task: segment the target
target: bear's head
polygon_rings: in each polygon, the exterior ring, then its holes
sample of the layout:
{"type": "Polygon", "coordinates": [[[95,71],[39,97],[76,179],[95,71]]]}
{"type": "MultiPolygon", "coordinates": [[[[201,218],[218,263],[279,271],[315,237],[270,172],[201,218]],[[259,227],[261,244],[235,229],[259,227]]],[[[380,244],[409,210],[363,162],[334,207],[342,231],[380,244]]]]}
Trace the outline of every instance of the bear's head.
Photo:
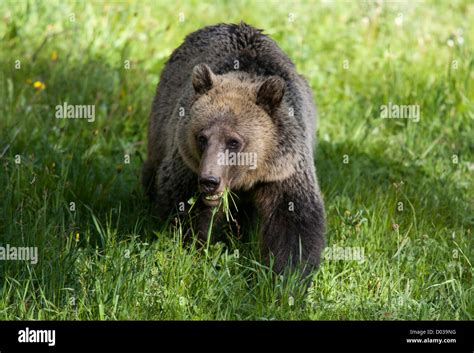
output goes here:
{"type": "Polygon", "coordinates": [[[275,119],[276,112],[280,107],[285,90],[285,81],[277,76],[259,77],[238,71],[216,76],[206,64],[200,64],[194,67],[192,74],[192,82],[194,93],[189,118],[183,126],[185,135],[179,139],[179,151],[185,162],[198,176],[198,185],[203,197],[203,201],[208,207],[217,205],[225,188],[233,190],[248,190],[257,182],[265,179],[268,174],[268,163],[278,145],[278,125],[275,119]]]}

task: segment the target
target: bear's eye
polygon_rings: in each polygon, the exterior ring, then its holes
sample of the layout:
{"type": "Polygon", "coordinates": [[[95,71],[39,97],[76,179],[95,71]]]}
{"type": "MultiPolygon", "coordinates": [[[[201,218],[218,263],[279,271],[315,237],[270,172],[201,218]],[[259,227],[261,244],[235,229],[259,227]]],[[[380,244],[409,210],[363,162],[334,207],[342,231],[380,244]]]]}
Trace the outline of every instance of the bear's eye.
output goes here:
{"type": "Polygon", "coordinates": [[[239,141],[235,139],[232,139],[227,142],[227,148],[233,150],[238,149],[240,147],[240,143],[239,141]]]}
{"type": "Polygon", "coordinates": [[[198,142],[201,147],[202,147],[206,146],[207,142],[207,138],[203,135],[199,135],[198,138],[198,142]]]}

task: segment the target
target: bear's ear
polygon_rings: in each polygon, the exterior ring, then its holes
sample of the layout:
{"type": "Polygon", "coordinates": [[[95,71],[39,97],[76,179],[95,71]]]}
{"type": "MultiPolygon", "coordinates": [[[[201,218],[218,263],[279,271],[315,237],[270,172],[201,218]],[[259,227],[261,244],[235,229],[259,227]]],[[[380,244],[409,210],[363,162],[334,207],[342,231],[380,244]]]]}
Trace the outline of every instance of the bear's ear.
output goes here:
{"type": "Polygon", "coordinates": [[[211,69],[205,64],[198,64],[193,68],[192,75],[192,82],[194,89],[197,94],[204,94],[212,88],[213,84],[214,75],[211,69]]]}
{"type": "Polygon", "coordinates": [[[256,104],[260,106],[267,112],[270,114],[272,114],[280,104],[284,94],[285,90],[285,81],[281,77],[277,76],[272,76],[265,80],[258,90],[256,100],[256,104]]]}

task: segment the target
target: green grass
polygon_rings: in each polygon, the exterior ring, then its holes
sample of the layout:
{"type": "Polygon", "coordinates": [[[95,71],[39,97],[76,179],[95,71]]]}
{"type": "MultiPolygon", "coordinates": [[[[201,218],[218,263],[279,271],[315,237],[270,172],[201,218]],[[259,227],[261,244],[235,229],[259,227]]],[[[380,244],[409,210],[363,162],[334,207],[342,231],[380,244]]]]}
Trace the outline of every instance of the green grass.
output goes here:
{"type": "Polygon", "coordinates": [[[0,319],[318,319],[433,320],[474,318],[473,259],[474,63],[473,3],[467,1],[384,3],[381,7],[374,2],[279,2],[183,1],[172,7],[171,2],[99,3],[52,1],[2,1],[0,5],[0,246],[38,246],[40,262],[0,261],[0,319]],[[187,33],[209,24],[242,20],[266,30],[286,52],[312,86],[319,113],[318,147],[315,161],[327,210],[328,246],[363,248],[365,262],[325,260],[307,289],[296,275],[277,276],[259,262],[257,240],[246,243],[236,241],[226,248],[221,243],[202,250],[181,245],[180,223],[155,224],[139,183],[140,168],[145,155],[148,114],[160,72],[166,59],[187,33]],[[389,103],[420,104],[421,118],[418,123],[404,119],[380,119],[380,106],[389,103]],[[66,103],[96,106],[96,121],[55,119],[55,105],[66,103]],[[32,87],[37,80],[45,84],[44,90],[32,87]],[[395,22],[399,13],[404,15],[400,26],[395,22]]]}

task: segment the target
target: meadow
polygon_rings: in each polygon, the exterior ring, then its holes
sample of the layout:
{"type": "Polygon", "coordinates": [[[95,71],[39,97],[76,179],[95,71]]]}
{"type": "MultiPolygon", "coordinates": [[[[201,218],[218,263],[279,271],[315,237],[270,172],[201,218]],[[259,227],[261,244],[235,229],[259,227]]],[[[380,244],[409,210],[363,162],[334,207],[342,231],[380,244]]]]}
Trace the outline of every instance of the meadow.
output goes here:
{"type": "Polygon", "coordinates": [[[474,188],[474,92],[473,3],[467,0],[425,2],[205,1],[93,2],[8,0],[0,2],[0,246],[38,247],[38,262],[0,260],[0,319],[127,320],[472,320],[474,316],[473,262],[474,188]],[[296,273],[275,274],[259,260],[258,238],[211,246],[204,251],[182,246],[179,226],[155,222],[141,188],[140,171],[145,156],[148,116],[161,69],[171,53],[191,31],[218,22],[235,23],[242,20],[264,30],[286,52],[311,85],[318,108],[318,143],[315,162],[326,207],[328,256],[306,285],[296,273]],[[56,106],[65,104],[95,107],[95,119],[56,119],[56,106]],[[391,104],[419,106],[419,119],[383,118],[380,108],[391,104]]]}

